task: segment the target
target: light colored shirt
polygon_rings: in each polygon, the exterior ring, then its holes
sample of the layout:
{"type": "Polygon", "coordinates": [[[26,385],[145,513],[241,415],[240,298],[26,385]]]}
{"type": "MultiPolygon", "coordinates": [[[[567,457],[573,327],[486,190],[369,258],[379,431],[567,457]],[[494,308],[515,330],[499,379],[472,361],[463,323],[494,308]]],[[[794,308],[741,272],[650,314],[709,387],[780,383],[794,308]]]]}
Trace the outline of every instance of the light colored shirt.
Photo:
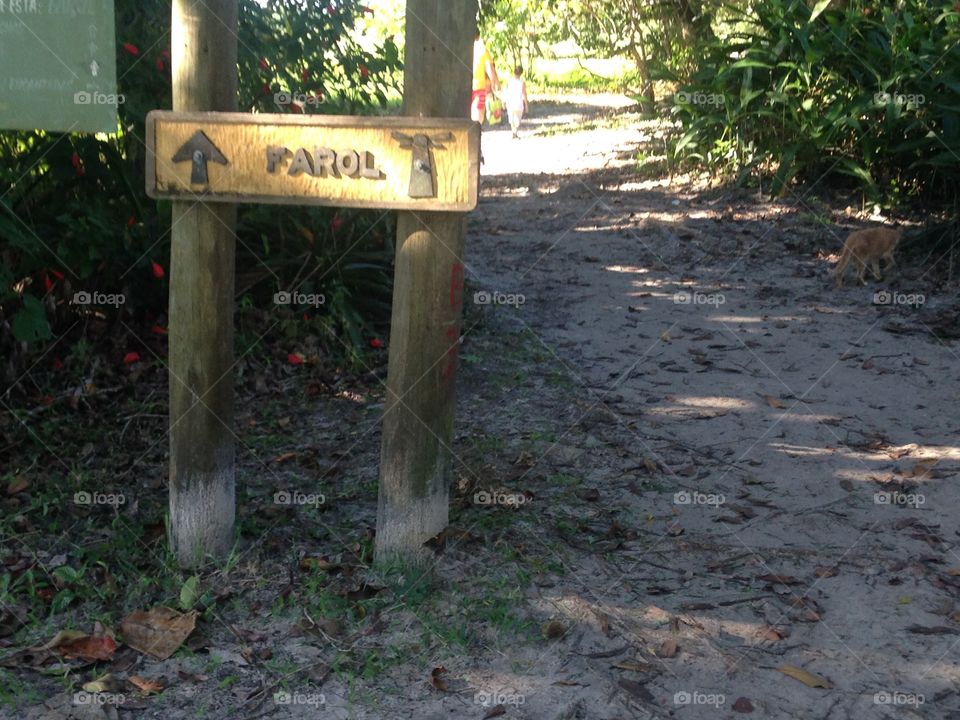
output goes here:
{"type": "Polygon", "coordinates": [[[523,111],[526,99],[526,85],[524,79],[515,77],[510,77],[506,90],[504,100],[508,111],[523,111]]]}

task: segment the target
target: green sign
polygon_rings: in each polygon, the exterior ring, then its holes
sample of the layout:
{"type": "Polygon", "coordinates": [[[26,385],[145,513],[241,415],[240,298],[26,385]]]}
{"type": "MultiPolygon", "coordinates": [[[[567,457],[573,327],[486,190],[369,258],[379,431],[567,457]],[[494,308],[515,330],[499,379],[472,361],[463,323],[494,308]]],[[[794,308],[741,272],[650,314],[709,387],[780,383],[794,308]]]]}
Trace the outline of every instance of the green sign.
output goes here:
{"type": "Polygon", "coordinates": [[[116,132],[117,127],[117,106],[124,101],[116,92],[114,0],[0,0],[0,129],[44,129],[54,131],[116,132]]]}

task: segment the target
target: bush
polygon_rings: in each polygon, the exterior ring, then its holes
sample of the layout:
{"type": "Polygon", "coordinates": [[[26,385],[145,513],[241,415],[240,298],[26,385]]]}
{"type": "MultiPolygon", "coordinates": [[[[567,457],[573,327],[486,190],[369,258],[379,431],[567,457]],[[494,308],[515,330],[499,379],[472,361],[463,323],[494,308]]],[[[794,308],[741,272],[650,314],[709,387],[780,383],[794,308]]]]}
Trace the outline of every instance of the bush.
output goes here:
{"type": "MultiPolygon", "coordinates": [[[[703,43],[696,56],[703,58],[689,83],[680,85],[669,110],[683,128],[672,149],[675,158],[703,163],[717,171],[738,174],[741,181],[770,176],[772,195],[781,195],[793,178],[817,179],[825,173],[843,173],[865,190],[870,199],[894,201],[902,197],[953,199],[960,145],[960,71],[955,46],[960,37],[960,13],[918,0],[901,0],[894,5],[852,1],[842,10],[829,10],[830,3],[822,0],[812,8],[800,0],[757,0],[748,11],[727,5],[725,19],[729,32],[703,43]]],[[[661,77],[673,77],[661,67],[661,77]]]]}
{"type": "MultiPolygon", "coordinates": [[[[126,300],[108,319],[153,323],[166,312],[165,264],[169,254],[169,206],[145,197],[145,115],[150,109],[171,107],[169,3],[158,0],[117,0],[118,91],[127,99],[119,109],[119,130],[114,136],[0,131],[0,350],[6,352],[19,343],[42,342],[92,316],[69,302],[77,291],[123,294],[126,300]]],[[[369,11],[353,0],[322,3],[294,0],[272,1],[263,6],[254,0],[241,0],[238,66],[240,111],[262,112],[382,113],[397,91],[401,68],[398,50],[390,40],[371,54],[349,33],[359,15],[369,11]],[[305,106],[275,104],[274,97],[280,90],[319,98],[305,106]]],[[[273,293],[311,274],[311,283],[339,302],[327,306],[327,327],[334,334],[359,338],[365,326],[388,320],[392,256],[388,214],[346,213],[324,208],[285,208],[283,212],[244,205],[238,219],[238,276],[259,278],[254,284],[238,282],[256,301],[266,303],[273,293]]],[[[343,348],[345,343],[331,339],[330,348],[343,348]]]]}

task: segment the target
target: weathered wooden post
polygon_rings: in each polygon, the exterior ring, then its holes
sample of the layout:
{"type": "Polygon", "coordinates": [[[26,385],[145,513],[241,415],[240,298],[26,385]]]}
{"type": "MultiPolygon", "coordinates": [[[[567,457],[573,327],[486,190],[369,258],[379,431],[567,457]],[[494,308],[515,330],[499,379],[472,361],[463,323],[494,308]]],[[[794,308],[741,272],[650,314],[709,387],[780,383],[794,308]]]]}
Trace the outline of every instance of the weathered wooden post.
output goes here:
{"type": "MultiPolygon", "coordinates": [[[[454,392],[462,306],[465,213],[402,212],[398,214],[397,248],[387,388],[382,442],[375,556],[379,564],[421,562],[421,545],[447,525],[455,397],[454,392]]],[[[403,116],[469,118],[473,44],[476,28],[477,0],[407,0],[403,116]]],[[[421,151],[428,157],[426,144],[421,151]]]]}
{"type": "MultiPolygon", "coordinates": [[[[224,558],[233,544],[235,509],[235,447],[234,442],[233,323],[235,236],[235,205],[178,201],[172,202],[172,222],[169,317],[170,448],[169,493],[171,544],[181,565],[196,565],[205,557],[224,558]]],[[[237,42],[238,0],[173,0],[172,12],[173,111],[235,111],[237,107],[237,42]]],[[[204,148],[192,148],[194,166],[205,166],[204,148]]]]}

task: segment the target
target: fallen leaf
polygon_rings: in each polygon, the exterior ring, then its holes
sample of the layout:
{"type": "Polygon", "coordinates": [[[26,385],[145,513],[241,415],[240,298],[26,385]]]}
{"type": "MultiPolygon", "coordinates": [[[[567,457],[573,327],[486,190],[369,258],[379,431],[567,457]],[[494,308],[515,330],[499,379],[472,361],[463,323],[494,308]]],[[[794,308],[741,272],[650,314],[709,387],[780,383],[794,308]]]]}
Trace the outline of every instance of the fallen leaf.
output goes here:
{"type": "Polygon", "coordinates": [[[660,335],[660,339],[664,342],[670,342],[672,338],[668,330],[664,330],[660,335]]]}
{"type": "Polygon", "coordinates": [[[671,658],[675,656],[678,650],[678,645],[676,639],[672,638],[667,638],[661,645],[657,652],[657,656],[661,658],[671,658]]]}
{"type": "Polygon", "coordinates": [[[770,574],[766,574],[757,576],[757,579],[773,584],[793,585],[800,584],[801,581],[793,576],[770,574]]]}
{"type": "Polygon", "coordinates": [[[946,626],[922,626],[914,624],[908,627],[907,631],[915,634],[928,635],[935,635],[960,634],[960,630],[946,626]]]}
{"type": "Polygon", "coordinates": [[[909,475],[911,477],[922,477],[926,475],[939,463],[940,459],[938,458],[932,458],[919,461],[912,468],[909,475]]]}
{"type": "Polygon", "coordinates": [[[7,496],[12,496],[27,489],[30,483],[23,475],[16,475],[10,482],[6,490],[7,496]]]}
{"type": "Polygon", "coordinates": [[[788,632],[774,627],[768,627],[757,632],[758,638],[772,642],[777,642],[788,636],[788,632]]]}
{"type": "Polygon", "coordinates": [[[163,684],[159,681],[145,678],[136,675],[128,676],[127,681],[145,693],[148,694],[161,692],[164,688],[163,684]]]}
{"type": "Polygon", "coordinates": [[[121,630],[126,644],[139,651],[161,660],[169,658],[183,643],[195,628],[197,611],[182,614],[168,607],[157,607],[147,611],[135,611],[126,616],[121,623],[121,630]]]}
{"type": "Polygon", "coordinates": [[[440,666],[435,668],[431,671],[430,678],[430,682],[433,687],[440,691],[446,692],[449,690],[449,686],[446,680],[441,677],[443,675],[447,673],[447,668],[440,666]]]}
{"type": "Polygon", "coordinates": [[[648,702],[653,702],[655,698],[649,690],[641,683],[623,678],[618,680],[618,685],[632,695],[648,702]]]}
{"type": "Polygon", "coordinates": [[[744,713],[751,713],[755,709],[752,703],[747,697],[741,697],[736,700],[732,706],[732,708],[735,712],[744,713]]]}
{"type": "Polygon", "coordinates": [[[114,639],[108,636],[87,636],[59,644],[56,648],[57,652],[66,658],[76,658],[89,661],[110,660],[117,648],[117,644],[114,639]]]}
{"type": "Polygon", "coordinates": [[[112,693],[121,691],[123,687],[122,682],[112,674],[108,673],[96,679],[83,684],[81,687],[85,692],[92,693],[112,693]]]}
{"type": "Polygon", "coordinates": [[[819,566],[815,568],[814,573],[817,577],[824,578],[834,577],[838,574],[838,570],[837,566],[819,566]]]}
{"type": "Polygon", "coordinates": [[[610,666],[611,668],[639,672],[649,672],[653,670],[654,666],[648,663],[632,661],[621,661],[610,666]]]}
{"type": "Polygon", "coordinates": [[[299,454],[295,452],[285,452],[272,459],[271,463],[275,464],[279,464],[289,460],[295,459],[299,454]]]}
{"type": "Polygon", "coordinates": [[[783,409],[787,406],[778,398],[774,396],[770,395],[763,395],[764,399],[770,408],[783,409]]]}
{"type": "Polygon", "coordinates": [[[861,368],[867,370],[871,369],[876,365],[872,359],[868,358],[862,363],[861,368]]]}
{"type": "Polygon", "coordinates": [[[544,638],[549,639],[556,639],[562,637],[566,632],[565,626],[560,622],[556,620],[552,620],[542,625],[541,632],[544,638]]]}
{"type": "Polygon", "coordinates": [[[790,665],[780,665],[777,670],[801,682],[810,687],[817,688],[832,689],[833,685],[830,681],[800,668],[790,665]]]}

